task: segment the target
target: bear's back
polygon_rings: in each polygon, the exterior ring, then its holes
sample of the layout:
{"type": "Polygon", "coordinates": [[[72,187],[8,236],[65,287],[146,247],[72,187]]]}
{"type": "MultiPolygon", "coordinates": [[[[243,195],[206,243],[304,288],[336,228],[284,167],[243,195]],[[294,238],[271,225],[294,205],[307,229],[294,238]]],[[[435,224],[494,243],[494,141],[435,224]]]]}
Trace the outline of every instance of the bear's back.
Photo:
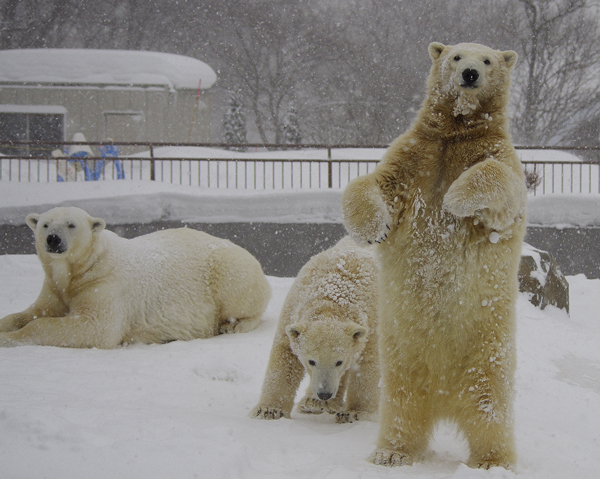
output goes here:
{"type": "MultiPolygon", "coordinates": [[[[316,255],[301,269],[286,299],[287,307],[294,311],[290,314],[295,317],[302,312],[329,309],[353,311],[355,316],[362,318],[360,322],[365,322],[376,304],[378,273],[378,265],[372,248],[358,246],[350,237],[345,237],[335,246],[316,255]]],[[[304,318],[313,317],[309,314],[303,314],[304,318]]]]}

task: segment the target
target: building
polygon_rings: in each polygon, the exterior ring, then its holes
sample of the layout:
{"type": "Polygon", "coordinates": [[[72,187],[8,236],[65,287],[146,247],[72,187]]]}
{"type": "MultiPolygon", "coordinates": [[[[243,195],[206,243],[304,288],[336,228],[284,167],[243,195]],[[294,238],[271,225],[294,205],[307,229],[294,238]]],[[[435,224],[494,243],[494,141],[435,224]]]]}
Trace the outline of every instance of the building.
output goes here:
{"type": "MultiPolygon", "coordinates": [[[[0,51],[0,141],[17,140],[68,141],[77,133],[83,133],[88,141],[102,141],[106,140],[136,142],[211,142],[211,88],[216,81],[216,74],[207,64],[196,59],[179,55],[144,51],[99,50],[85,49],[22,49],[0,51]]],[[[38,157],[47,153],[48,149],[18,150],[0,144],[0,153],[13,155],[28,153],[38,157]]]]}

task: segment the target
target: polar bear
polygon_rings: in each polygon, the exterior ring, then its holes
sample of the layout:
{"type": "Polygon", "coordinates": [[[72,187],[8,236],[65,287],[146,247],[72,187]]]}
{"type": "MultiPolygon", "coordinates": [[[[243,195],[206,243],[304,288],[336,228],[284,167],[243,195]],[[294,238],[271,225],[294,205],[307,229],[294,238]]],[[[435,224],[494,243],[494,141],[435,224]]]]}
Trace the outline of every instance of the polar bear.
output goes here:
{"type": "Polygon", "coordinates": [[[271,296],[271,289],[258,261],[244,249],[229,242],[192,229],[184,228],[160,231],[128,240],[106,230],[104,220],[92,217],[78,207],[53,208],[44,214],[30,214],[25,220],[35,234],[37,252],[45,273],[42,289],[36,301],[25,311],[7,316],[0,320],[0,346],[29,345],[43,345],[82,348],[113,348],[123,343],[134,342],[154,343],[210,337],[220,333],[245,332],[256,328],[271,296]]]}
{"type": "Polygon", "coordinates": [[[300,412],[320,414],[324,411],[336,415],[336,421],[341,423],[359,420],[375,420],[379,397],[378,383],[380,378],[378,359],[376,327],[377,321],[377,284],[378,268],[371,248],[358,247],[351,238],[344,238],[333,247],[311,258],[299,273],[285,300],[275,336],[259,402],[250,413],[250,417],[264,419],[290,418],[297,390],[306,371],[311,379],[305,397],[297,404],[300,412]]]}
{"type": "Polygon", "coordinates": [[[375,243],[380,263],[380,341],[382,380],[381,424],[377,447],[371,458],[373,463],[392,466],[410,464],[423,458],[436,423],[441,420],[455,421],[470,445],[469,467],[513,466],[516,459],[513,428],[513,394],[515,367],[515,304],[518,291],[517,274],[525,225],[526,190],[523,172],[508,131],[507,107],[510,73],[518,57],[514,51],[496,51],[476,43],[451,46],[431,42],[429,52],[432,62],[425,100],[411,128],[392,143],[374,172],[351,181],[342,197],[345,228],[359,242],[375,243]]]}

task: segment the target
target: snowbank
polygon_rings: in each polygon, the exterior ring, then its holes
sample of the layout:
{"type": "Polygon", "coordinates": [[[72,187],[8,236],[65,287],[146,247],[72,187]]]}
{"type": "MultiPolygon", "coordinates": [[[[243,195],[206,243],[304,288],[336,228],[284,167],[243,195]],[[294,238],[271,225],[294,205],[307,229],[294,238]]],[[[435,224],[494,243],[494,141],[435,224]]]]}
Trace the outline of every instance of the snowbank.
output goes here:
{"type": "MultiPolygon", "coordinates": [[[[55,206],[79,206],[93,215],[102,217],[110,224],[146,223],[159,220],[220,223],[229,222],[318,223],[342,223],[341,190],[334,189],[290,190],[255,190],[209,189],[148,181],[127,180],[123,181],[55,183],[33,183],[0,181],[0,224],[23,224],[26,215],[31,212],[42,212],[55,206]]],[[[528,224],[535,225],[566,227],[600,226],[600,195],[574,195],[561,194],[530,197],[528,203],[528,224]]]]}
{"type": "Polygon", "coordinates": [[[77,206],[86,210],[90,215],[102,217],[109,224],[147,223],[159,220],[223,223],[227,222],[320,223],[324,222],[341,223],[341,190],[284,191],[224,190],[209,190],[157,182],[117,181],[107,182],[40,183],[36,184],[26,183],[0,182],[0,223],[23,224],[25,216],[32,212],[43,212],[55,206],[77,206]]]}
{"type": "Polygon", "coordinates": [[[529,225],[537,225],[561,227],[582,227],[595,226],[600,227],[600,195],[577,195],[558,194],[554,195],[547,195],[535,197],[530,197],[528,201],[527,219],[529,225]]]}

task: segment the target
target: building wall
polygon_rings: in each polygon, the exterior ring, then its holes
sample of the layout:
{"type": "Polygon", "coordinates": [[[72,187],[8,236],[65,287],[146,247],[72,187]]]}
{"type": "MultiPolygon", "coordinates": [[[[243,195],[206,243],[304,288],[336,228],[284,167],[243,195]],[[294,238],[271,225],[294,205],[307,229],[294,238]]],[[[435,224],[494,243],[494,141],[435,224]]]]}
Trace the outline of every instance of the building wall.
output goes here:
{"type": "Polygon", "coordinates": [[[158,86],[125,88],[105,86],[54,86],[50,87],[38,86],[33,87],[0,85],[0,104],[21,105],[53,105],[65,107],[67,111],[65,119],[65,140],[69,141],[76,132],[82,132],[89,141],[105,141],[109,133],[114,141],[169,142],[211,142],[211,94],[209,90],[202,91],[196,106],[196,91],[188,90],[177,91],[158,86]]]}

